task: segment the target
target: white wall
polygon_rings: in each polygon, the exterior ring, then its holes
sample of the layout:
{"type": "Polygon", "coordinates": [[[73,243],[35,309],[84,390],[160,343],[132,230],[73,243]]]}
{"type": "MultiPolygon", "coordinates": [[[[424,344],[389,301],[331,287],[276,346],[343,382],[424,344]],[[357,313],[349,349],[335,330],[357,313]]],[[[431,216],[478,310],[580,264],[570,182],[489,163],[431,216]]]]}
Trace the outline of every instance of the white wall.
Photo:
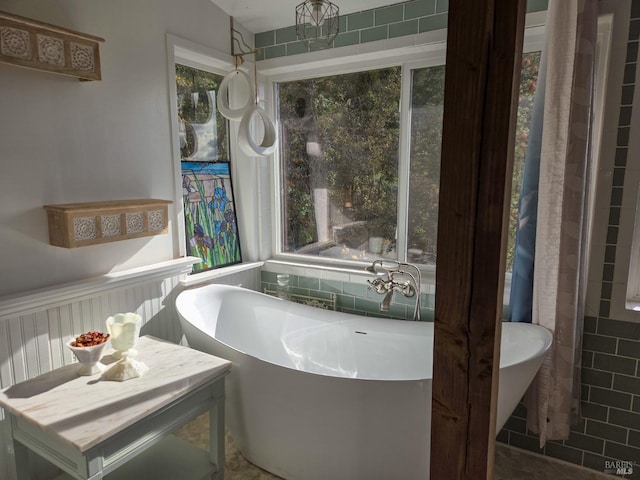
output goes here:
{"type": "MultiPolygon", "coordinates": [[[[101,48],[102,82],[81,82],[73,78],[0,64],[0,270],[0,296],[86,278],[109,272],[167,260],[179,255],[175,221],[170,221],[170,234],[67,250],[49,245],[46,215],[41,205],[49,204],[136,198],[160,198],[176,201],[170,127],[166,42],[167,33],[225,52],[230,52],[229,17],[208,0],[55,0],[3,0],[1,10],[105,38],[101,48]]],[[[169,212],[170,220],[177,210],[175,202],[169,212]]]]}

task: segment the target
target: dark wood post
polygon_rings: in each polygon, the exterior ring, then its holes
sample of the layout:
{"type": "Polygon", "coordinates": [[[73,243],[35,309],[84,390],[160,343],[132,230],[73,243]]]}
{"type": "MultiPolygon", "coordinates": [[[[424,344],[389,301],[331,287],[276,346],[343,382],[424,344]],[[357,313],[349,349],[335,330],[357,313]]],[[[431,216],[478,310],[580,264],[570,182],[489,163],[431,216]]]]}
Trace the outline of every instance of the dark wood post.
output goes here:
{"type": "Polygon", "coordinates": [[[526,0],[449,0],[449,22],[448,27],[437,252],[431,458],[431,480],[492,479],[495,448],[495,426],[499,363],[507,220],[506,211],[510,195],[514,144],[514,135],[526,0]]]}

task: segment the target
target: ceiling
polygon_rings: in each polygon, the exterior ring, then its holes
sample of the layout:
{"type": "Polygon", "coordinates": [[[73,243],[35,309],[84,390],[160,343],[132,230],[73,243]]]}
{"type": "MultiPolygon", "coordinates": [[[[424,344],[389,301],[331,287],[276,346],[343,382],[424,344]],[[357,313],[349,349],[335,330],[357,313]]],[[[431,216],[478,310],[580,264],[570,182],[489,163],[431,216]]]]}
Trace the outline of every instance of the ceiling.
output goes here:
{"type": "MultiPolygon", "coordinates": [[[[257,33],[293,25],[295,24],[295,7],[303,0],[210,0],[231,16],[246,29],[253,33],[257,33]]],[[[367,10],[400,2],[392,0],[331,0],[339,7],[341,15],[367,10]]]]}

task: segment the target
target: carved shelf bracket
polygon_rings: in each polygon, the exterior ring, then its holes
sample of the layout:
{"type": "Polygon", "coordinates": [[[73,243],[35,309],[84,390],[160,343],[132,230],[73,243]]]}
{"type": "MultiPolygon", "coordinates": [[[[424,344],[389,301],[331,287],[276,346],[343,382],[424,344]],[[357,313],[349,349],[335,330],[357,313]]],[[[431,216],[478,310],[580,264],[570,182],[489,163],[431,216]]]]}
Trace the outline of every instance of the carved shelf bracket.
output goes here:
{"type": "Polygon", "coordinates": [[[168,206],[173,201],[153,199],[140,199],[136,200],[107,201],[101,202],[48,205],[42,207],[47,211],[50,241],[51,245],[70,248],[167,233],[168,229],[168,206]]]}
{"type": "Polygon", "coordinates": [[[3,63],[65,75],[77,77],[81,80],[101,80],[99,45],[105,39],[0,11],[0,63],[3,63]]]}

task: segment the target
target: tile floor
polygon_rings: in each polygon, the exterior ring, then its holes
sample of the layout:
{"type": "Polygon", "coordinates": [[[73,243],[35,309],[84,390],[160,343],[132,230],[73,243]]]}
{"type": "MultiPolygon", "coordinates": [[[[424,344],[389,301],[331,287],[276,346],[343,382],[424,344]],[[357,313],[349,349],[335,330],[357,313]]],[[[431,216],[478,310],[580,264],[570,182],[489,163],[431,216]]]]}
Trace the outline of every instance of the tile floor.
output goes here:
{"type": "MultiPolygon", "coordinates": [[[[610,480],[614,478],[620,478],[580,467],[555,459],[538,455],[501,444],[497,444],[496,449],[495,474],[495,480],[610,480]]],[[[281,479],[253,465],[243,458],[235,446],[231,435],[227,431],[225,446],[226,459],[225,468],[225,480],[276,480],[281,479]]],[[[203,448],[208,448],[208,415],[203,415],[179,430],[177,436],[203,448]]]]}

